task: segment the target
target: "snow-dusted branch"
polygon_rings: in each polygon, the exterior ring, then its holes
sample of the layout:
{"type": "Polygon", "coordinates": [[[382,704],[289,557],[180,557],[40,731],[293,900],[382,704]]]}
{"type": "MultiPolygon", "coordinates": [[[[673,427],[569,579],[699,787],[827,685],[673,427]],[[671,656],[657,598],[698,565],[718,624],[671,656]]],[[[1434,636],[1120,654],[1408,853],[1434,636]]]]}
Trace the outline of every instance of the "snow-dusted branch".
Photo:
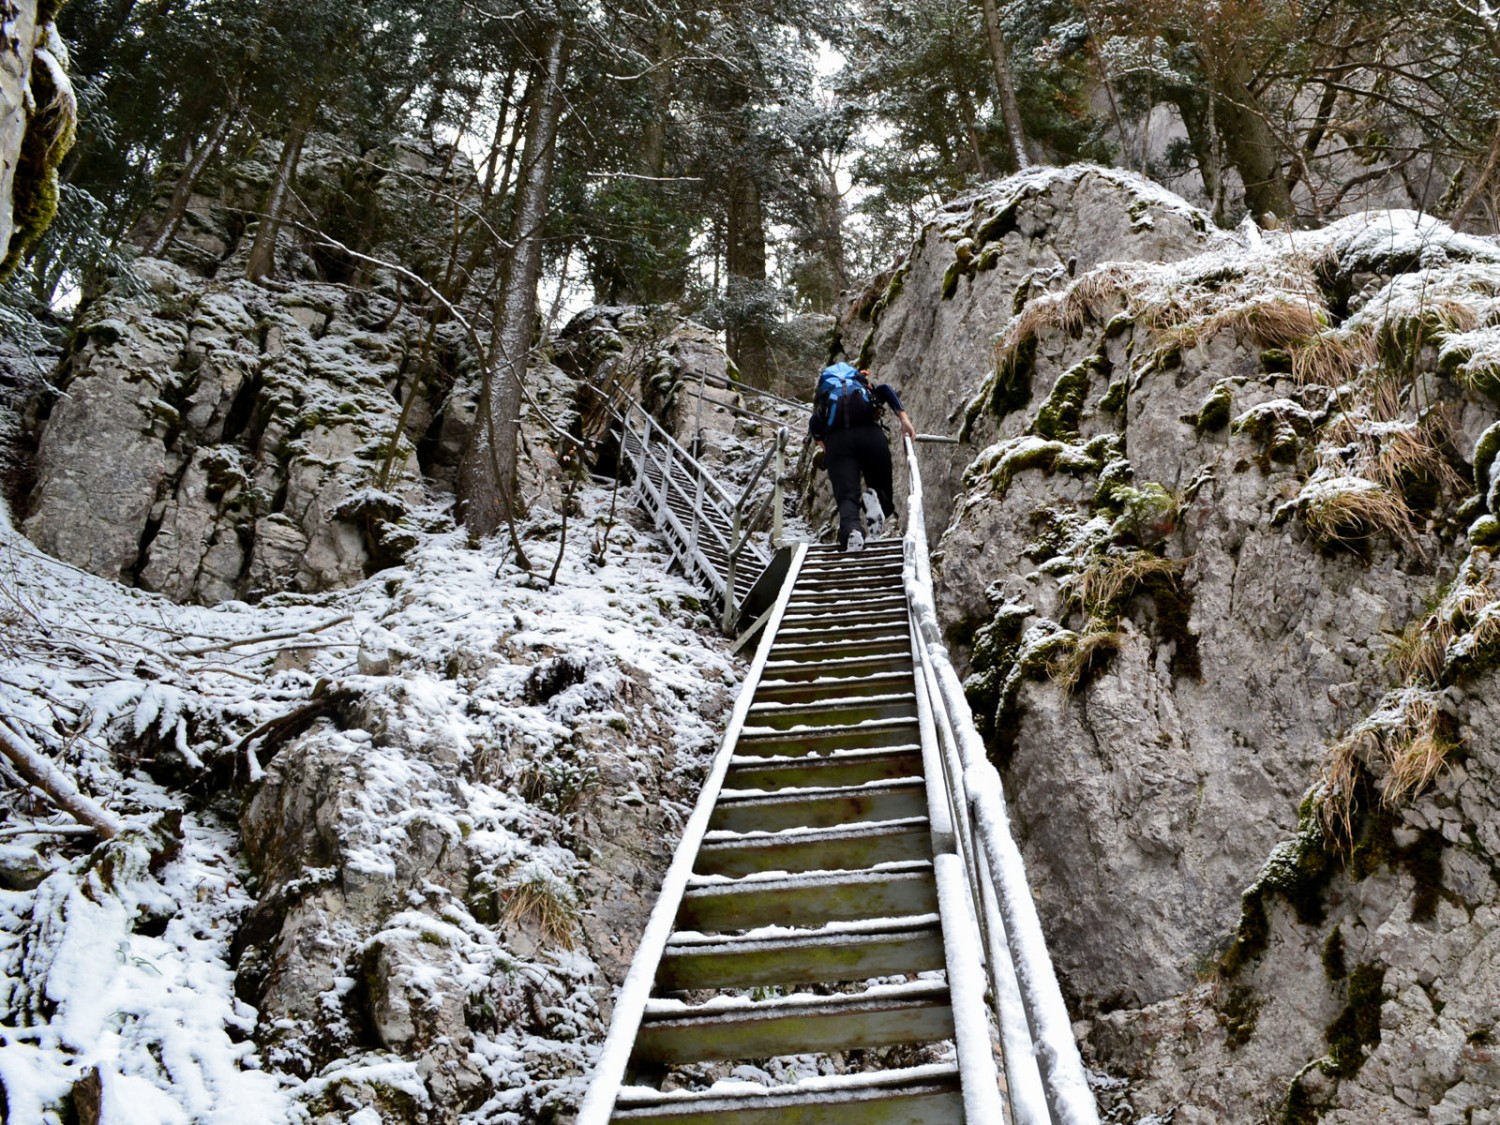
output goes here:
{"type": "Polygon", "coordinates": [[[0,719],[0,752],[22,778],[42,792],[59,808],[104,839],[114,838],[122,829],[122,823],[101,806],[80,792],[72,780],[26,739],[0,719]]]}
{"type": "Polygon", "coordinates": [[[353,619],[353,614],[346,614],[317,625],[248,637],[231,639],[183,651],[177,655],[184,657],[193,657],[205,655],[213,652],[273,641],[293,639],[307,634],[319,632],[348,622],[353,619]]]}

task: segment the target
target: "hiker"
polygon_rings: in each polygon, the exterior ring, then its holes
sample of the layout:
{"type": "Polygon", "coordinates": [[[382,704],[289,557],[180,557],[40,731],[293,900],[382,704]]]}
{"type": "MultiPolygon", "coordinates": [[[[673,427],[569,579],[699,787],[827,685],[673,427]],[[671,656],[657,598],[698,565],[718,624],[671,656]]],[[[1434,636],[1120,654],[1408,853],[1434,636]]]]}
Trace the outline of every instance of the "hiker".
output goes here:
{"type": "Polygon", "coordinates": [[[822,370],[808,430],[823,451],[824,463],[839,511],[838,544],[845,551],[855,552],[863,550],[867,533],[861,519],[861,476],[877,498],[881,513],[870,530],[877,535],[894,512],[891,455],[881,420],[881,407],[888,404],[898,417],[903,433],[915,440],[915,430],[895,390],[888,384],[871,385],[868,373],[841,361],[822,370]]]}

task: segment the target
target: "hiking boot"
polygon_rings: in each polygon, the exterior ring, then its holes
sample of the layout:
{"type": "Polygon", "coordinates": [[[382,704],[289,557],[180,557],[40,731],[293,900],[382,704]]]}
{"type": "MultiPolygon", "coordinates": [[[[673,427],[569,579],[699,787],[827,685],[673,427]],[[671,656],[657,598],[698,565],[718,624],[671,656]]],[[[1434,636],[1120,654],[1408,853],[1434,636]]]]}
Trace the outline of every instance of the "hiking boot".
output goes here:
{"type": "Polygon", "coordinates": [[[862,533],[858,530],[854,530],[850,532],[846,545],[845,552],[854,553],[862,551],[865,546],[865,539],[862,533]]]}
{"type": "Polygon", "coordinates": [[[875,540],[884,538],[885,534],[886,520],[883,518],[878,518],[871,521],[869,527],[869,540],[875,540]]]}

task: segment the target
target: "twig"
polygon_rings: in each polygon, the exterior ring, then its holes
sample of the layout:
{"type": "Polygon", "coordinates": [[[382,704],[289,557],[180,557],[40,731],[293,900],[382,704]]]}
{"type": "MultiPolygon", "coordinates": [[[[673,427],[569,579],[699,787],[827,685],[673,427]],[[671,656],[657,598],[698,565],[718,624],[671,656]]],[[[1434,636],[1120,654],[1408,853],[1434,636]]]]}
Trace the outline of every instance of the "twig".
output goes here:
{"type": "Polygon", "coordinates": [[[351,621],[354,614],[346,614],[318,625],[292,630],[221,642],[182,651],[176,655],[183,657],[193,657],[205,655],[212,652],[254,644],[295,638],[306,634],[318,632],[351,621]]]}
{"type": "Polygon", "coordinates": [[[22,736],[0,720],[0,750],[21,777],[46,795],[53,803],[103,839],[114,838],[122,829],[122,824],[109,812],[79,791],[71,780],[22,736]]]}
{"type": "Polygon", "coordinates": [[[0,829],[0,839],[6,839],[29,835],[92,835],[97,830],[90,826],[81,824],[49,824],[45,825],[31,824],[0,829]]]}

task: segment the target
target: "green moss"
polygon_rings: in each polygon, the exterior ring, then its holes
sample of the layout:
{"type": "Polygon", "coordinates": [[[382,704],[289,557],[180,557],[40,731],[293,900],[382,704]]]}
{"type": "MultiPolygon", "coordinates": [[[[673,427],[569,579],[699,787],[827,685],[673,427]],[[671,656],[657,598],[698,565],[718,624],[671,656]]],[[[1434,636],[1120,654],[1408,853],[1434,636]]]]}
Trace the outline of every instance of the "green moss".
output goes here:
{"type": "Polygon", "coordinates": [[[1490,489],[1494,467],[1500,452],[1500,422],[1496,422],[1487,428],[1477,440],[1473,453],[1473,477],[1476,489],[1480,496],[1486,496],[1490,489]]]}
{"type": "Polygon", "coordinates": [[[1262,351],[1260,358],[1263,369],[1268,373],[1275,374],[1289,374],[1292,370],[1292,358],[1290,352],[1284,349],[1275,348],[1262,351]]]}
{"type": "Polygon", "coordinates": [[[1123,502],[1119,497],[1124,489],[1129,488],[1134,477],[1133,466],[1124,458],[1115,458],[1105,463],[1101,469],[1093,501],[1095,508],[1110,514],[1119,515],[1123,510],[1123,502]]]}
{"type": "Polygon", "coordinates": [[[1214,386],[1201,405],[1194,422],[1195,430],[1200,434],[1218,432],[1228,425],[1232,413],[1233,395],[1229,382],[1220,382],[1214,386]]]}
{"type": "Polygon", "coordinates": [[[1241,920],[1231,945],[1221,962],[1221,972],[1231,979],[1266,950],[1269,939],[1269,903],[1278,896],[1291,907],[1300,925],[1321,925],[1325,916],[1324,893],[1338,866],[1337,858],[1329,848],[1322,826],[1319,810],[1309,800],[1302,808],[1296,836],[1277,847],[1263,867],[1257,879],[1242,895],[1241,920]]]}
{"type": "Polygon", "coordinates": [[[1202,670],[1198,635],[1188,627],[1194,605],[1191,592],[1174,577],[1157,572],[1146,575],[1141,585],[1151,597],[1156,613],[1157,628],[1160,639],[1174,645],[1169,667],[1172,677],[1202,681],[1202,670]]]}
{"type": "Polygon", "coordinates": [[[1125,407],[1128,396],[1128,380],[1124,379],[1112,381],[1098,403],[1098,409],[1103,412],[1110,413],[1117,413],[1125,407]]]}
{"type": "Polygon", "coordinates": [[[1324,943],[1321,960],[1327,979],[1336,983],[1346,978],[1348,974],[1345,958],[1345,945],[1341,927],[1335,926],[1324,943]]]}
{"type": "Polygon", "coordinates": [[[941,293],[942,299],[946,300],[951,298],[955,295],[960,278],[969,272],[967,263],[962,260],[957,259],[948,266],[943,279],[941,293]]]}
{"type": "Polygon", "coordinates": [[[1077,440],[1082,410],[1093,376],[1106,361],[1096,354],[1059,375],[1046,403],[1038,410],[1031,430],[1043,438],[1077,440]]]}
{"type": "Polygon", "coordinates": [[[1236,983],[1228,989],[1221,1000],[1218,1010],[1219,1021],[1226,1031],[1226,1044],[1231,1050],[1239,1048],[1248,1042],[1254,1031],[1259,1013],[1264,1001],[1246,984],[1236,983]]]}
{"type": "MultiPolygon", "coordinates": [[[[35,65],[32,69],[30,91],[33,105],[39,107],[29,117],[15,168],[12,191],[13,227],[8,247],[0,248],[0,279],[6,278],[35,247],[56,215],[59,198],[59,167],[74,143],[76,132],[76,106],[71,97],[60,97],[47,66],[35,65]]],[[[56,13],[61,4],[55,0],[39,5],[39,18],[43,9],[56,13]]]]}
{"type": "Polygon", "coordinates": [[[1038,344],[1035,337],[1029,337],[1017,346],[1011,356],[1001,364],[997,370],[990,398],[990,409],[996,417],[1002,418],[1011,412],[1029,404],[1032,396],[1032,383],[1038,344]]]}
{"type": "Polygon", "coordinates": [[[1017,201],[989,216],[978,226],[973,235],[974,241],[979,247],[983,247],[1018,229],[1016,219],[1017,201]]]}
{"type": "Polygon", "coordinates": [[[1341,1079],[1352,1077],[1360,1070],[1371,1048],[1381,1043],[1380,1009],[1385,997],[1383,987],[1386,967],[1373,964],[1361,964],[1351,971],[1348,978],[1348,1002],[1326,1031],[1329,1048],[1327,1072],[1341,1079]]]}
{"type": "Polygon", "coordinates": [[[1500,547],[1500,518],[1492,515],[1485,515],[1476,520],[1468,529],[1468,537],[1472,546],[1480,548],[1491,548],[1500,547]]]}

